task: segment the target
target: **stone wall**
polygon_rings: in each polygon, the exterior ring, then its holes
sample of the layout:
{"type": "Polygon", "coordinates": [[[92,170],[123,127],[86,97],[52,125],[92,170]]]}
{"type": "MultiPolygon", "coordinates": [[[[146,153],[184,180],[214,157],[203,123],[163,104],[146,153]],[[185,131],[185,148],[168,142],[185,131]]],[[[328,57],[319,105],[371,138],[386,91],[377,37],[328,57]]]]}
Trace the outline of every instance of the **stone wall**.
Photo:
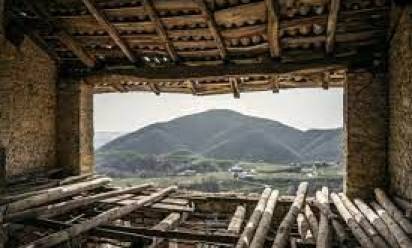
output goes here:
{"type": "Polygon", "coordinates": [[[56,81],[56,67],[53,61],[28,38],[26,37],[20,45],[16,47],[4,40],[0,40],[0,53],[8,56],[0,56],[0,146],[5,148],[6,160],[6,170],[7,176],[11,176],[29,172],[42,170],[56,165],[56,157],[55,142],[56,138],[55,125],[56,91],[55,87],[56,81]]]}
{"type": "Polygon", "coordinates": [[[392,26],[396,29],[391,42],[389,61],[390,101],[390,115],[389,156],[389,171],[392,191],[397,194],[412,201],[412,5],[404,9],[402,14],[401,9],[394,9],[392,15],[392,26]]]}
{"type": "Polygon", "coordinates": [[[344,178],[344,189],[348,195],[366,198],[373,196],[373,189],[376,187],[385,187],[387,183],[387,168],[386,163],[387,145],[387,121],[388,117],[387,102],[387,84],[385,79],[368,72],[357,72],[355,73],[349,73],[347,82],[345,86],[345,118],[344,122],[345,134],[345,155],[346,174],[344,178]]]}
{"type": "Polygon", "coordinates": [[[57,146],[58,152],[58,164],[63,165],[67,173],[73,175],[93,172],[94,168],[93,130],[93,86],[80,81],[70,80],[60,81],[58,93],[58,118],[57,116],[58,136],[57,146]]]}

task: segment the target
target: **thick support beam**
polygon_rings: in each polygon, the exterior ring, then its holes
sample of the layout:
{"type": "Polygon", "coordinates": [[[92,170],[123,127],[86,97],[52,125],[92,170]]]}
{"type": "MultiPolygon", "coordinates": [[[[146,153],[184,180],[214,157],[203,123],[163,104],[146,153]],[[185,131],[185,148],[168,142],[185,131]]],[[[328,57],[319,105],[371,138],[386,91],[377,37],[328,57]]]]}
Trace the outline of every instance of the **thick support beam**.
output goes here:
{"type": "Polygon", "coordinates": [[[170,40],[161,20],[156,11],[154,6],[152,2],[152,0],[144,0],[144,7],[151,20],[154,24],[156,28],[158,34],[161,38],[165,45],[169,55],[171,59],[175,62],[179,59],[177,54],[171,41],[170,40]]]}
{"type": "Polygon", "coordinates": [[[267,29],[268,37],[268,41],[270,49],[271,56],[276,58],[280,57],[281,52],[279,32],[279,13],[277,3],[278,5],[278,1],[272,0],[265,0],[266,5],[268,13],[268,24],[267,29]]]}
{"type": "Polygon", "coordinates": [[[225,60],[227,55],[227,51],[222,37],[219,31],[213,14],[208,8],[204,0],[196,0],[196,1],[200,8],[207,21],[209,29],[213,36],[218,48],[219,48],[220,55],[223,60],[225,60]]]}
{"type": "Polygon", "coordinates": [[[326,37],[325,49],[328,54],[332,53],[334,51],[335,39],[336,27],[338,16],[340,4],[340,0],[331,0],[330,3],[328,20],[327,24],[326,37]]]}
{"type": "Polygon", "coordinates": [[[138,61],[137,60],[135,56],[131,50],[130,49],[128,45],[120,36],[118,32],[114,26],[108,21],[104,13],[97,9],[95,5],[94,0],[82,0],[86,7],[96,20],[106,31],[123,52],[130,62],[134,64],[138,61]]]}

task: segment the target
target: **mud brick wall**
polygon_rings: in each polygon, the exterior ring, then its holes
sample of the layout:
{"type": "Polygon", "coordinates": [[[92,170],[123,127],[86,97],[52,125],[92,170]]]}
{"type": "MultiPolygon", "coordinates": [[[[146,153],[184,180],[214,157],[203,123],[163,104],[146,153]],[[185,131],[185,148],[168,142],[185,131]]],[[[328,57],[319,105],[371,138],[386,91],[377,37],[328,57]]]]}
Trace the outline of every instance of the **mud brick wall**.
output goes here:
{"type": "Polygon", "coordinates": [[[68,174],[74,175],[93,172],[94,168],[93,128],[93,86],[87,84],[81,81],[71,80],[63,80],[59,82],[58,97],[58,111],[57,118],[58,138],[57,142],[58,156],[58,164],[62,165],[68,174]]]}
{"type": "Polygon", "coordinates": [[[365,198],[373,197],[373,189],[376,187],[386,187],[387,183],[387,131],[388,125],[387,82],[383,76],[377,76],[371,73],[365,72],[358,72],[354,73],[349,73],[347,82],[345,86],[345,114],[344,118],[345,138],[344,140],[346,173],[344,179],[344,189],[349,196],[355,196],[365,198]]]}
{"type": "Polygon", "coordinates": [[[5,149],[6,161],[6,170],[7,176],[12,176],[35,171],[41,171],[56,165],[56,153],[55,144],[56,136],[55,127],[56,123],[55,119],[56,115],[56,67],[53,61],[29,39],[25,38],[21,44],[16,47],[4,40],[0,40],[0,53],[8,56],[0,56],[0,146],[5,149]]]}
{"type": "Polygon", "coordinates": [[[392,24],[395,29],[395,32],[391,42],[391,46],[389,56],[390,108],[390,118],[389,153],[389,167],[391,190],[400,196],[412,200],[412,6],[408,6],[402,13],[401,9],[394,9],[392,15],[392,24]]]}

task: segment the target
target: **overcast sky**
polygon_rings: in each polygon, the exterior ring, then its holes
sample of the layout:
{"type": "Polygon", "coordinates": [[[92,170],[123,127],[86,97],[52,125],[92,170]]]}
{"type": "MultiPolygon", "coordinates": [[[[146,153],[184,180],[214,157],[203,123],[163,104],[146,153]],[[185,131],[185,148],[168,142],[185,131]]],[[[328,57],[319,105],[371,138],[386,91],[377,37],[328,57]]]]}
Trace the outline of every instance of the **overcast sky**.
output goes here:
{"type": "Polygon", "coordinates": [[[185,115],[206,111],[212,109],[231,109],[249,115],[272,119],[303,130],[314,128],[330,128],[341,127],[343,122],[343,89],[337,89],[290,89],[288,90],[281,90],[279,94],[274,94],[270,92],[246,93],[241,94],[240,99],[234,99],[232,95],[203,96],[203,97],[181,94],[162,94],[158,96],[152,93],[144,93],[140,92],[126,93],[98,94],[94,96],[94,123],[96,131],[113,131],[126,132],[133,131],[153,123],[167,121],[185,115]]]}

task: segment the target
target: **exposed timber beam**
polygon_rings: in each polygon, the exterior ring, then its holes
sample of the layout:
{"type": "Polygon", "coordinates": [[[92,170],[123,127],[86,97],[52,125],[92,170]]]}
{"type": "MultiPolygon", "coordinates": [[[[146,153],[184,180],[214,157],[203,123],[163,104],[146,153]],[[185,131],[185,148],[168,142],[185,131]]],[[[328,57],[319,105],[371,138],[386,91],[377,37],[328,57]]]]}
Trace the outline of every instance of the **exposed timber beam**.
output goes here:
{"type": "Polygon", "coordinates": [[[268,24],[267,26],[268,40],[270,51],[272,57],[280,57],[281,51],[281,49],[279,39],[279,14],[277,3],[279,1],[271,0],[265,0],[268,13],[268,24]]]}
{"type": "Polygon", "coordinates": [[[229,78],[230,83],[232,91],[233,91],[234,98],[240,98],[240,91],[239,86],[238,79],[234,77],[230,77],[232,78],[229,78]]]}
{"type": "Polygon", "coordinates": [[[85,50],[71,35],[67,32],[58,24],[53,23],[49,14],[45,8],[40,4],[36,1],[31,1],[25,0],[25,5],[32,11],[50,27],[54,30],[56,30],[55,35],[59,40],[63,44],[81,60],[86,66],[91,68],[96,65],[96,58],[85,50]]]}
{"type": "Polygon", "coordinates": [[[331,0],[330,3],[328,20],[327,25],[325,49],[328,54],[332,53],[334,51],[336,27],[338,15],[340,4],[340,0],[331,0]]]}
{"type": "Polygon", "coordinates": [[[158,96],[160,95],[160,91],[157,84],[153,82],[149,82],[149,86],[152,91],[158,96]]]}
{"type": "Polygon", "coordinates": [[[152,2],[152,0],[144,0],[144,7],[151,20],[154,24],[156,28],[156,30],[158,34],[161,38],[164,43],[169,55],[171,59],[175,62],[179,60],[178,56],[171,41],[170,40],[161,20],[158,15],[152,2]]]}
{"type": "Polygon", "coordinates": [[[226,48],[221,35],[217,27],[216,20],[215,22],[214,16],[208,8],[204,1],[205,0],[196,0],[197,3],[203,14],[207,20],[207,23],[211,33],[219,49],[221,58],[225,60],[227,53],[226,48]]]}
{"type": "Polygon", "coordinates": [[[134,64],[137,62],[137,59],[133,53],[130,49],[128,45],[120,36],[118,32],[113,25],[109,22],[104,14],[96,8],[94,1],[95,0],[82,0],[85,5],[89,11],[96,20],[105,30],[122,51],[129,60],[131,62],[134,64]]]}

